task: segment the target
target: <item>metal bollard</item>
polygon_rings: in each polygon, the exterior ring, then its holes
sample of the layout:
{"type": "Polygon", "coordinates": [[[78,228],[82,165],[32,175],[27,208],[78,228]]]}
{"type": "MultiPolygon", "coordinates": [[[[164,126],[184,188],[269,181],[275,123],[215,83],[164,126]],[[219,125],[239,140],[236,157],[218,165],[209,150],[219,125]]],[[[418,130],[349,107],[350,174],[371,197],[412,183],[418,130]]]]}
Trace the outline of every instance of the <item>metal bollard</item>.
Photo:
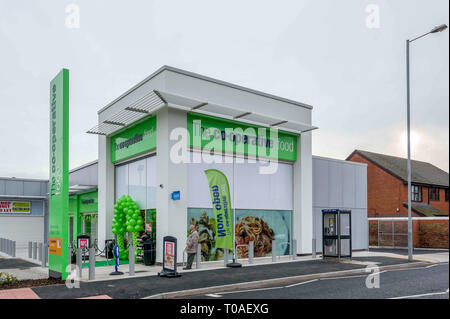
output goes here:
{"type": "Polygon", "coordinates": [[[276,248],[276,240],[273,240],[272,243],[272,262],[276,262],[277,253],[276,248]]]}
{"type": "Polygon", "coordinates": [[[42,243],[40,243],[40,247],[41,263],[42,267],[46,268],[46,255],[45,253],[46,245],[42,243]]]}
{"type": "Polygon", "coordinates": [[[33,242],[33,259],[37,259],[37,242],[33,242]]]}
{"type": "Polygon", "coordinates": [[[294,239],[292,241],[292,259],[295,260],[296,260],[297,254],[297,241],[298,240],[294,239]]]}
{"type": "Polygon", "coordinates": [[[77,268],[78,272],[78,278],[81,279],[82,277],[82,248],[77,248],[76,263],[77,268]]]}
{"type": "Polygon", "coordinates": [[[38,245],[38,260],[42,262],[43,258],[43,254],[42,253],[43,249],[43,245],[44,244],[40,243],[38,245]]]}
{"type": "Polygon", "coordinates": [[[72,248],[69,244],[68,249],[68,265],[71,265],[72,263],[72,248]]]}
{"type": "Polygon", "coordinates": [[[12,246],[13,244],[12,257],[16,257],[16,241],[13,241],[12,246]]]}
{"type": "Polygon", "coordinates": [[[129,274],[130,276],[134,276],[135,274],[135,249],[133,244],[131,244],[129,248],[129,274]]]}
{"type": "Polygon", "coordinates": [[[201,258],[201,244],[199,244],[197,245],[196,262],[196,268],[198,269],[200,268],[201,258]]]}
{"type": "Polygon", "coordinates": [[[249,264],[253,264],[254,262],[254,242],[252,241],[249,242],[248,252],[249,264]]]}
{"type": "Polygon", "coordinates": [[[32,245],[33,245],[31,241],[29,242],[28,243],[28,258],[32,259],[30,258],[32,258],[32,245]]]}
{"type": "Polygon", "coordinates": [[[228,249],[224,249],[224,266],[226,267],[228,263],[229,257],[229,253],[228,249]]]}
{"type": "Polygon", "coordinates": [[[312,258],[315,259],[316,257],[316,240],[314,237],[312,240],[312,258]]]}
{"type": "Polygon", "coordinates": [[[89,280],[95,280],[95,258],[96,260],[95,252],[95,248],[90,248],[89,251],[89,280]]]}

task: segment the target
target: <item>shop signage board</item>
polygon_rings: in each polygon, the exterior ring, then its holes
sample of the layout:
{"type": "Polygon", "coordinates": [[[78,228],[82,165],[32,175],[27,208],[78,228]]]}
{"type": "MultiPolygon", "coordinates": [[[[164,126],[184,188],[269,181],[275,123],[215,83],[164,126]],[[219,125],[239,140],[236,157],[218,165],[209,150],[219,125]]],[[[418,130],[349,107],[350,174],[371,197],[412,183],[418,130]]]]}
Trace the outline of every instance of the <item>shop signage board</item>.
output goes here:
{"type": "Polygon", "coordinates": [[[210,169],[205,171],[206,176],[209,184],[213,209],[215,216],[216,237],[215,244],[215,248],[233,249],[233,215],[231,203],[231,199],[229,185],[227,178],[221,171],[214,169],[210,169]]]}
{"type": "Polygon", "coordinates": [[[116,134],[111,137],[111,162],[116,162],[151,150],[156,149],[156,117],[153,116],[138,124],[116,134]]]}
{"type": "Polygon", "coordinates": [[[263,127],[235,121],[194,113],[187,113],[187,129],[189,133],[189,146],[195,149],[204,149],[237,154],[269,159],[276,159],[286,161],[297,161],[297,140],[298,134],[263,127]]]}
{"type": "Polygon", "coordinates": [[[79,194],[79,212],[82,213],[98,212],[98,190],[90,192],[79,194]]]}
{"type": "Polygon", "coordinates": [[[68,167],[69,161],[68,157],[69,153],[69,70],[63,68],[54,79],[50,83],[50,136],[49,147],[50,151],[49,158],[50,162],[49,169],[49,273],[51,277],[62,278],[64,281],[67,277],[68,251],[68,220],[69,198],[69,180],[68,167]]]}
{"type": "Polygon", "coordinates": [[[30,202],[7,201],[0,201],[0,214],[29,214],[31,213],[30,202]]]}

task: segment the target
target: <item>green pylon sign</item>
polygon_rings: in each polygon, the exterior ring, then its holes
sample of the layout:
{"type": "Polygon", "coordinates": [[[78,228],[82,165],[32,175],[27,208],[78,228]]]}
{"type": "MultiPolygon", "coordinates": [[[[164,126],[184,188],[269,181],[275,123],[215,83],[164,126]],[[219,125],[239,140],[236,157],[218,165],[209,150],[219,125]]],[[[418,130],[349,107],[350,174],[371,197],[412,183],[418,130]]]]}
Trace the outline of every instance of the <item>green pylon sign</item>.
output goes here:
{"type": "Polygon", "coordinates": [[[63,68],[50,83],[50,127],[49,182],[49,273],[50,277],[65,279],[67,278],[68,254],[68,220],[69,198],[69,176],[68,172],[69,158],[69,70],[63,68]]]}

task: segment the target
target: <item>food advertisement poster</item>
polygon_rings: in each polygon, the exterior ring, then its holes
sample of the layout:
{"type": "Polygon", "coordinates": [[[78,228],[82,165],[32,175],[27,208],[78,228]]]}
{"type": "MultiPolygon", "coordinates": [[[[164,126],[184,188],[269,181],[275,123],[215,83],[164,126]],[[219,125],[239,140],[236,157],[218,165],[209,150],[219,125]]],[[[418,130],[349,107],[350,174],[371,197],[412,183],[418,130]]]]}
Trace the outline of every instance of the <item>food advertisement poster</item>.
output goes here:
{"type": "MultiPolygon", "coordinates": [[[[254,257],[261,257],[271,256],[272,252],[272,240],[276,239],[278,255],[286,255],[290,253],[290,245],[286,242],[291,242],[292,236],[292,211],[284,210],[244,210],[236,209],[235,234],[235,242],[239,245],[243,244],[246,245],[252,240],[254,241],[254,257]]],[[[212,261],[224,259],[224,250],[221,248],[216,248],[215,242],[216,238],[215,216],[212,208],[188,208],[188,229],[191,224],[198,226],[199,240],[199,244],[201,244],[201,255],[202,261],[212,261]]],[[[238,247],[237,252],[239,258],[248,258],[248,247],[238,247]]],[[[189,228],[186,233],[189,234],[189,228]]]]}
{"type": "Polygon", "coordinates": [[[164,268],[172,270],[175,270],[174,259],[175,261],[175,254],[174,250],[175,250],[174,246],[175,246],[174,242],[165,241],[165,246],[164,264],[164,268]]]}

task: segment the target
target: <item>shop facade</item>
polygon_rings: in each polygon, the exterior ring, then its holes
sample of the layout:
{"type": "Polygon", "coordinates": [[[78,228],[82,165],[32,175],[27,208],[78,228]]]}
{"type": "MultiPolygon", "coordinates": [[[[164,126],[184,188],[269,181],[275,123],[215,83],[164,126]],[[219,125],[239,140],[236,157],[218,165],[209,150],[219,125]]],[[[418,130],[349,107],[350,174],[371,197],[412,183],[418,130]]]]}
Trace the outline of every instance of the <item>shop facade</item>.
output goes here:
{"type": "MultiPolygon", "coordinates": [[[[98,244],[101,250],[106,240],[113,238],[112,225],[115,201],[123,195],[128,195],[137,203],[146,227],[154,237],[156,245],[156,262],[162,262],[162,240],[164,236],[175,236],[178,240],[177,255],[182,256],[190,224],[195,224],[199,230],[203,260],[217,260],[223,257],[223,249],[215,249],[216,229],[210,191],[204,170],[217,169],[226,175],[230,186],[231,202],[235,215],[236,242],[245,245],[252,236],[259,236],[255,246],[255,257],[271,256],[272,240],[276,240],[277,254],[292,254],[292,240],[297,239],[297,254],[310,254],[312,250],[313,227],[311,129],[311,106],[242,87],[189,72],[165,66],[106,106],[98,112],[98,125],[88,132],[99,135],[98,186],[98,244]]],[[[238,257],[246,257],[246,246],[239,246],[238,257]]]]}

